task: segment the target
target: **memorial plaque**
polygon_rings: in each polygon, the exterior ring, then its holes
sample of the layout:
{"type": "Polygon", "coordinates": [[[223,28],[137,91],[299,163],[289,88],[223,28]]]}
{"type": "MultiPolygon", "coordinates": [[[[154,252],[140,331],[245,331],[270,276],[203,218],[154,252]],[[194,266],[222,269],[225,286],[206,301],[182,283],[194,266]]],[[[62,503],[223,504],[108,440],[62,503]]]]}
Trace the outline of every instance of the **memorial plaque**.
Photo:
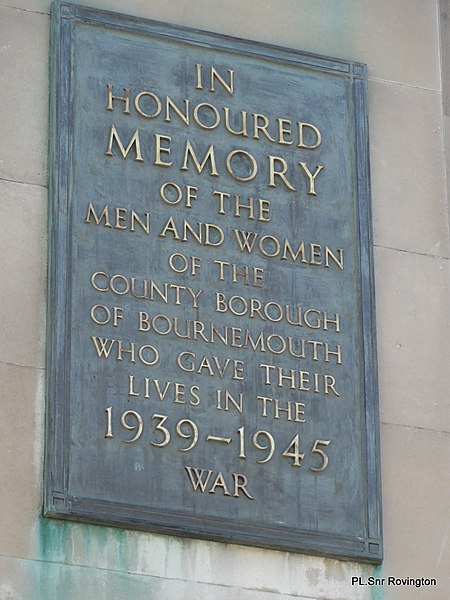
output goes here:
{"type": "Polygon", "coordinates": [[[376,562],[382,559],[381,541],[373,274],[371,251],[366,67],[361,64],[57,2],[52,12],[52,70],[48,372],[48,392],[45,515],[206,539],[376,562]]]}

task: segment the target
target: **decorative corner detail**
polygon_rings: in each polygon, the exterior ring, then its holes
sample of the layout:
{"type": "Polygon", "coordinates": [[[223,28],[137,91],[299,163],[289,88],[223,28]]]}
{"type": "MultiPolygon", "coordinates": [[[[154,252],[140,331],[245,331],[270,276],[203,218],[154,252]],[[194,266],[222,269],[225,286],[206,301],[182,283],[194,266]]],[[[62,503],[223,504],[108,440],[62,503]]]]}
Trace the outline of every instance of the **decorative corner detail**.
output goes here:
{"type": "Polygon", "coordinates": [[[380,544],[376,542],[368,542],[368,550],[369,554],[375,555],[379,555],[380,551],[380,544]]]}
{"type": "Polygon", "coordinates": [[[74,16],[74,10],[72,6],[68,5],[61,5],[60,7],[61,15],[66,17],[70,17],[74,16]]]}
{"type": "Polygon", "coordinates": [[[364,77],[366,74],[366,68],[364,65],[358,64],[354,64],[353,67],[353,76],[356,77],[364,77]]]}
{"type": "Polygon", "coordinates": [[[66,504],[67,496],[65,493],[61,492],[54,491],[52,495],[52,497],[53,503],[55,507],[64,505],[66,504]]]}

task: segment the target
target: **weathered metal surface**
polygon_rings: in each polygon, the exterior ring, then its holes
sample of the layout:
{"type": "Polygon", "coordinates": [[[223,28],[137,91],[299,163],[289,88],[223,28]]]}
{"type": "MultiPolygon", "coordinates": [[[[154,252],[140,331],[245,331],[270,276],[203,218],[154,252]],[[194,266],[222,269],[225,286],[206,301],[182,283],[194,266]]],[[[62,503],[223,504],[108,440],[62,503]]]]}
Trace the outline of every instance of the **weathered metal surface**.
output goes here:
{"type": "Polygon", "coordinates": [[[379,493],[378,426],[365,66],[67,4],[53,5],[50,252],[47,451],[45,511],[47,515],[225,541],[379,562],[382,556],[379,493]]]}

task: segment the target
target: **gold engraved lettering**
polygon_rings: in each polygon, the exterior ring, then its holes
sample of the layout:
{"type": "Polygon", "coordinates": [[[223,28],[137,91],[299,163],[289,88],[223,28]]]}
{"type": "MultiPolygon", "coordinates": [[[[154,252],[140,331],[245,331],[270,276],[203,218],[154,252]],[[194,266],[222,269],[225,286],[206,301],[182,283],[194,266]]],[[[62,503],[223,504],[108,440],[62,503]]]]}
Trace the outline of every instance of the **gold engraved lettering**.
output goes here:
{"type": "Polygon", "coordinates": [[[228,496],[232,495],[229,492],[224,479],[222,472],[219,471],[214,482],[209,491],[209,493],[214,494],[216,490],[217,486],[218,487],[222,488],[223,492],[224,495],[228,496]]]}
{"type": "MultiPolygon", "coordinates": [[[[188,479],[194,491],[202,493],[206,492],[212,475],[214,479],[207,493],[215,494],[217,487],[221,489],[224,496],[231,496],[223,474],[220,470],[214,477],[211,469],[203,469],[187,466],[185,467],[188,477],[188,479]]],[[[237,498],[241,497],[240,493],[250,500],[254,499],[247,488],[249,483],[247,477],[240,473],[232,473],[233,494],[232,498],[237,498]]]]}
{"type": "Polygon", "coordinates": [[[269,187],[276,187],[275,178],[279,178],[282,182],[288,189],[292,191],[296,191],[296,189],[289,181],[285,175],[288,169],[288,164],[283,158],[275,156],[269,155],[269,187]],[[281,167],[279,169],[276,167],[281,167]]]}
{"type": "Polygon", "coordinates": [[[123,88],[124,96],[113,95],[113,84],[107,84],[108,96],[107,110],[113,111],[113,101],[115,100],[124,102],[125,106],[123,112],[126,114],[130,114],[130,88],[123,88]]]}
{"type": "Polygon", "coordinates": [[[225,192],[215,191],[214,190],[213,195],[214,196],[218,195],[217,196],[219,200],[219,209],[218,213],[223,215],[225,214],[224,203],[224,199],[226,199],[230,198],[230,194],[225,192]]]}
{"type": "MultiPolygon", "coordinates": [[[[296,121],[297,133],[294,141],[293,123],[290,119],[278,117],[269,118],[265,113],[251,113],[251,120],[247,111],[203,102],[191,106],[191,101],[187,98],[176,100],[166,95],[163,99],[151,90],[143,90],[136,94],[133,105],[137,114],[143,118],[150,119],[164,118],[164,122],[169,123],[175,118],[187,127],[191,126],[191,118],[200,127],[205,130],[213,130],[223,125],[224,130],[233,136],[252,137],[257,140],[261,139],[284,146],[291,146],[295,143],[296,147],[305,150],[313,150],[321,146],[322,138],[320,130],[313,124],[301,121],[296,121]]],[[[220,88],[225,90],[231,97],[234,93],[234,69],[229,69],[221,73],[214,67],[208,67],[207,85],[209,91],[215,93],[220,88]]],[[[114,94],[114,86],[110,82],[107,86],[107,111],[114,111],[115,103],[122,102],[123,114],[130,114],[131,98],[131,88],[123,88],[122,95],[114,94]]],[[[202,64],[195,64],[195,89],[204,90],[204,70],[202,64]]],[[[275,173],[281,176],[280,172],[277,168],[275,173]]],[[[310,186],[314,187],[314,181],[310,186]]]]}
{"type": "Polygon", "coordinates": [[[146,118],[151,119],[159,116],[161,112],[162,108],[162,104],[158,96],[152,92],[146,91],[142,91],[135,97],[134,104],[136,110],[138,114],[146,118]],[[141,107],[140,104],[141,99],[145,97],[150,98],[154,104],[155,108],[154,112],[151,114],[144,112],[141,107]]]}
{"type": "Polygon", "coordinates": [[[344,270],[344,252],[342,248],[338,248],[335,254],[328,246],[323,247],[321,244],[311,243],[306,246],[304,242],[299,242],[296,250],[293,249],[290,241],[286,238],[279,240],[276,236],[267,234],[262,236],[256,232],[233,229],[236,241],[241,252],[251,254],[256,250],[264,256],[270,258],[278,258],[281,260],[289,260],[315,266],[322,266],[326,268],[330,267],[330,259],[339,269],[344,270]]]}
{"type": "MultiPolygon", "coordinates": [[[[116,361],[123,361],[123,354],[129,355],[130,362],[135,363],[136,361],[136,346],[135,342],[130,342],[128,348],[124,347],[124,342],[121,340],[103,338],[92,336],[91,337],[98,357],[108,359],[113,349],[116,348],[116,361]]],[[[159,352],[153,345],[146,344],[139,347],[137,354],[140,361],[147,366],[153,366],[159,362],[159,352]]]]}
{"type": "Polygon", "coordinates": [[[230,95],[234,95],[234,69],[227,69],[228,75],[228,82],[222,77],[214,67],[210,67],[210,86],[209,91],[214,92],[216,91],[215,86],[216,79],[228,93],[230,95]]]}
{"type": "MultiPolygon", "coordinates": [[[[303,310],[300,304],[294,306],[286,305],[282,305],[273,301],[269,301],[263,304],[258,298],[246,298],[239,295],[235,295],[228,297],[223,292],[215,292],[216,299],[215,308],[216,312],[223,313],[230,312],[236,316],[247,316],[251,318],[257,317],[263,321],[279,322],[284,321],[291,325],[300,327],[305,326],[312,329],[322,329],[328,332],[329,328],[328,326],[331,322],[336,325],[336,332],[340,331],[339,326],[340,316],[336,313],[334,319],[328,318],[328,313],[314,309],[309,309],[303,310]]],[[[220,266],[219,277],[220,281],[224,276],[224,269],[229,264],[224,261],[213,261],[220,266]]],[[[320,346],[323,342],[308,340],[308,344],[320,346]]]]}
{"type": "Polygon", "coordinates": [[[206,441],[212,441],[220,443],[230,444],[232,441],[232,439],[231,438],[227,438],[220,436],[216,436],[208,435],[206,439],[208,440],[206,441]]]}
{"type": "Polygon", "coordinates": [[[114,140],[116,142],[119,148],[123,158],[124,160],[134,145],[135,151],[135,161],[144,162],[141,153],[140,140],[139,135],[139,131],[137,128],[126,149],[125,148],[120,138],[115,125],[112,125],[110,135],[108,148],[105,154],[109,156],[113,156],[112,149],[114,140]]]}
{"type": "Polygon", "coordinates": [[[278,144],[292,145],[294,141],[285,139],[285,135],[292,136],[291,125],[291,120],[278,118],[278,144]]]}
{"type": "Polygon", "coordinates": [[[103,272],[96,272],[92,275],[91,280],[91,284],[97,291],[104,292],[108,291],[108,288],[100,288],[97,284],[97,280],[98,276],[100,276],[108,278],[108,274],[103,272]]]}
{"type": "Polygon", "coordinates": [[[189,479],[194,490],[195,491],[199,490],[203,494],[206,490],[206,488],[213,471],[204,469],[199,469],[192,467],[186,466],[185,468],[188,474],[189,479]]]}
{"type": "Polygon", "coordinates": [[[243,408],[243,394],[238,392],[238,398],[237,400],[227,389],[222,397],[222,390],[218,389],[216,391],[216,410],[223,410],[227,412],[230,410],[230,404],[240,413],[242,414],[243,408]]]}
{"type": "Polygon", "coordinates": [[[133,410],[129,410],[122,413],[121,417],[120,422],[123,428],[134,433],[135,431],[134,435],[131,439],[123,440],[124,443],[133,443],[141,437],[143,430],[144,425],[143,420],[140,414],[133,410]]]}
{"type": "Polygon", "coordinates": [[[302,423],[306,422],[305,416],[305,404],[297,401],[286,401],[286,405],[282,407],[280,399],[262,396],[257,396],[256,400],[261,402],[261,416],[268,417],[268,407],[271,407],[271,412],[274,419],[280,419],[280,413],[285,413],[285,417],[287,421],[291,421],[297,423],[302,423]]]}
{"type": "Polygon", "coordinates": [[[174,402],[184,404],[185,402],[184,398],[185,394],[185,385],[180,383],[174,383],[175,393],[175,395],[174,402]]]}
{"type": "Polygon", "coordinates": [[[259,238],[259,249],[261,253],[265,256],[270,258],[275,257],[279,255],[281,251],[281,245],[279,241],[275,236],[269,235],[265,235],[259,238]]]}
{"type": "Polygon", "coordinates": [[[127,277],[121,274],[116,274],[111,276],[103,272],[95,272],[91,278],[91,284],[97,291],[104,292],[110,291],[114,294],[120,296],[131,294],[135,299],[155,301],[159,300],[167,304],[171,301],[177,305],[181,305],[186,297],[192,300],[192,308],[198,308],[198,302],[203,290],[194,290],[193,288],[177,284],[167,283],[159,284],[152,280],[140,279],[138,280],[134,277],[127,277]],[[106,286],[99,287],[103,282],[104,277],[106,280],[106,286]]]}
{"type": "Polygon", "coordinates": [[[202,80],[202,66],[201,64],[197,64],[195,65],[196,69],[196,89],[203,89],[202,80]]]}
{"type": "Polygon", "coordinates": [[[190,101],[186,99],[183,100],[185,108],[183,113],[180,107],[179,109],[171,99],[167,95],[166,99],[165,122],[171,122],[171,117],[170,113],[171,109],[177,114],[180,119],[184,122],[186,126],[189,126],[189,105],[190,101]]]}
{"type": "Polygon", "coordinates": [[[271,433],[263,430],[259,430],[253,435],[252,442],[255,448],[262,451],[268,450],[267,456],[263,459],[257,461],[258,463],[263,464],[269,462],[273,456],[275,449],[275,441],[271,433]],[[260,442],[261,438],[267,440],[265,444],[260,442]]]}
{"type": "Polygon", "coordinates": [[[234,492],[233,497],[239,497],[239,490],[241,490],[248,498],[252,500],[254,499],[250,494],[246,488],[248,484],[248,480],[246,476],[242,474],[233,473],[234,485],[234,492]]]}
{"type": "Polygon", "coordinates": [[[181,240],[180,236],[178,233],[173,217],[170,217],[167,222],[162,231],[159,235],[161,237],[166,237],[167,233],[172,233],[173,235],[173,239],[177,240],[181,240]]]}
{"type": "Polygon", "coordinates": [[[136,379],[135,375],[128,374],[128,395],[132,397],[142,397],[146,399],[155,400],[161,402],[169,400],[177,404],[188,404],[192,406],[197,406],[200,404],[199,387],[196,385],[192,385],[187,388],[185,383],[169,381],[161,381],[157,379],[152,379],[147,377],[136,379]]]}
{"type": "Polygon", "coordinates": [[[148,235],[150,234],[150,213],[144,213],[146,219],[144,223],[140,216],[133,210],[131,210],[131,222],[130,231],[134,232],[136,223],[141,227],[144,232],[148,235]]]}
{"type": "Polygon", "coordinates": [[[192,421],[188,419],[181,419],[177,424],[176,428],[176,432],[181,439],[192,440],[189,445],[184,448],[178,448],[182,452],[187,452],[191,450],[197,443],[199,438],[199,434],[197,425],[192,421]],[[186,434],[186,429],[190,430],[186,434]]]}
{"type": "Polygon", "coordinates": [[[242,182],[247,182],[252,180],[256,177],[258,170],[258,166],[256,161],[254,157],[249,153],[243,150],[239,149],[230,152],[226,158],[226,168],[228,173],[235,179],[242,182]],[[243,156],[247,158],[251,166],[250,174],[244,177],[238,175],[233,171],[232,162],[233,157],[238,155],[243,156]]]}
{"type": "Polygon", "coordinates": [[[160,447],[161,448],[166,446],[170,442],[171,436],[170,432],[164,425],[164,424],[168,417],[165,415],[155,414],[152,416],[152,420],[159,419],[159,424],[158,422],[155,428],[155,431],[161,434],[164,438],[161,442],[157,442],[151,441],[151,444],[156,447],[160,447]]]}
{"type": "Polygon", "coordinates": [[[309,191],[306,193],[309,195],[316,195],[315,186],[315,180],[318,174],[324,169],[324,165],[318,165],[315,170],[312,174],[306,163],[302,162],[299,163],[303,169],[309,179],[309,185],[310,183],[309,191]]]}
{"type": "Polygon", "coordinates": [[[128,395],[131,396],[136,396],[136,397],[140,396],[140,393],[135,391],[134,388],[134,376],[132,375],[128,375],[128,395]]]}
{"type": "Polygon", "coordinates": [[[247,218],[252,220],[255,219],[254,212],[254,198],[248,198],[248,204],[240,202],[240,196],[235,195],[235,208],[234,217],[241,217],[241,210],[248,210],[247,218]]]}
{"type": "Polygon", "coordinates": [[[165,238],[168,234],[172,234],[175,241],[187,242],[191,238],[199,244],[207,246],[220,246],[226,237],[222,229],[218,226],[212,223],[206,223],[196,222],[197,230],[186,220],[184,219],[182,223],[183,237],[179,233],[173,217],[170,217],[164,227],[159,236],[165,238]]]}
{"type": "MultiPolygon", "coordinates": [[[[333,351],[326,342],[289,335],[283,335],[261,331],[252,332],[248,329],[227,325],[169,316],[162,314],[151,316],[146,311],[138,311],[137,331],[148,332],[163,336],[171,334],[180,339],[198,341],[234,348],[239,348],[262,353],[269,352],[275,355],[287,354],[295,359],[328,362],[336,361],[336,365],[342,364],[342,349],[338,344],[333,351]]],[[[276,322],[281,320],[295,327],[308,326],[301,321],[301,307],[282,306],[274,302],[263,306],[258,299],[246,299],[241,296],[235,296],[233,302],[240,299],[249,302],[248,310],[245,314],[266,321],[276,322]],[[277,306],[282,319],[276,318],[274,314],[265,316],[265,311],[270,304],[277,306]],[[297,320],[292,320],[292,313],[297,310],[297,320]]],[[[187,295],[183,286],[176,286],[180,289],[171,290],[167,283],[162,291],[167,299],[174,304],[186,304],[187,295]],[[169,291],[173,292],[170,299],[169,291]]],[[[228,312],[228,307],[223,294],[217,292],[217,312],[228,312]]],[[[95,288],[102,293],[109,289],[100,287],[104,274],[98,272],[93,280],[95,288]]],[[[192,300],[189,306],[198,307],[198,296],[204,290],[188,291],[192,300]]],[[[290,370],[284,370],[280,381],[296,380],[297,376],[291,374],[290,370]]],[[[314,387],[317,388],[324,375],[309,373],[310,378],[314,376],[314,387]]],[[[307,375],[303,375],[303,388],[306,384],[307,375]]],[[[235,314],[242,316],[238,311],[233,309],[235,314]]],[[[150,292],[145,296],[148,300],[150,292]]],[[[102,319],[101,313],[97,318],[102,319]]],[[[325,330],[323,326],[318,328],[325,330]]]]}
{"type": "Polygon", "coordinates": [[[284,369],[281,367],[262,363],[258,366],[263,370],[265,385],[276,385],[281,388],[288,387],[293,390],[297,389],[306,392],[321,393],[328,395],[331,393],[339,398],[340,394],[336,389],[336,380],[334,376],[327,374],[319,374],[301,370],[289,369],[284,369]],[[311,387],[311,376],[314,376],[314,388],[311,387]]]}
{"type": "Polygon", "coordinates": [[[179,368],[185,372],[191,372],[199,374],[205,373],[210,376],[219,376],[222,380],[225,375],[231,374],[232,379],[237,380],[244,380],[244,364],[242,360],[226,358],[222,359],[216,356],[209,357],[205,355],[198,359],[194,353],[189,351],[183,351],[176,357],[176,362],[179,368]]]}
{"type": "Polygon", "coordinates": [[[124,342],[121,340],[117,340],[117,361],[122,361],[123,359],[123,354],[129,354],[130,359],[129,357],[130,362],[134,363],[136,362],[135,355],[135,349],[136,345],[134,342],[130,342],[128,348],[124,348],[124,342]]]}
{"type": "Polygon", "coordinates": [[[127,229],[127,225],[122,223],[126,221],[127,212],[126,208],[115,207],[115,218],[116,216],[115,223],[116,221],[115,228],[118,229],[123,229],[121,230],[127,229]]]}
{"type": "Polygon", "coordinates": [[[319,147],[321,143],[322,138],[321,133],[318,128],[313,125],[308,123],[298,122],[298,126],[299,140],[298,147],[305,149],[314,149],[319,147]],[[313,131],[316,138],[316,140],[312,145],[307,145],[304,141],[304,130],[305,128],[313,131]]]}
{"type": "MultiPolygon", "coordinates": [[[[172,182],[166,182],[161,186],[160,191],[160,195],[162,200],[168,204],[173,205],[179,204],[183,198],[183,192],[181,187],[176,184],[172,182]],[[176,190],[176,197],[174,198],[171,197],[171,190],[176,190]]],[[[198,188],[197,187],[189,185],[185,185],[185,204],[186,208],[192,208],[192,201],[199,199],[197,198],[198,188]]]]}
{"type": "Polygon", "coordinates": [[[214,260],[214,264],[219,265],[219,280],[225,280],[225,273],[231,276],[231,280],[233,283],[237,283],[239,277],[242,278],[244,285],[251,285],[255,287],[262,287],[263,273],[264,272],[262,268],[250,267],[248,265],[244,265],[241,267],[233,263],[231,264],[225,261],[218,260],[214,260]]]}
{"type": "Polygon", "coordinates": [[[247,122],[247,111],[240,111],[241,119],[241,126],[240,124],[241,130],[236,130],[231,127],[230,118],[230,107],[223,107],[225,118],[225,127],[227,131],[233,135],[240,136],[248,137],[247,122]]]}
{"type": "Polygon", "coordinates": [[[331,259],[337,265],[339,269],[344,270],[344,262],[343,249],[339,248],[337,249],[338,255],[336,256],[328,246],[324,246],[325,254],[325,261],[324,266],[329,268],[330,264],[329,259],[331,259]]]}
{"type": "Polygon", "coordinates": [[[112,406],[111,406],[104,410],[106,411],[107,417],[107,424],[105,438],[113,438],[112,427],[112,406]]]}
{"type": "Polygon", "coordinates": [[[220,113],[214,105],[207,103],[200,103],[195,106],[193,113],[193,117],[195,122],[203,129],[211,130],[217,128],[221,120],[220,113]],[[202,122],[200,118],[201,109],[207,108],[214,116],[214,121],[211,123],[206,122],[202,122]]]}
{"type": "MultiPolygon", "coordinates": [[[[228,69],[228,82],[222,77],[214,67],[209,67],[210,75],[210,83],[209,92],[216,92],[215,85],[215,81],[217,80],[231,96],[234,94],[234,69],[228,69]]],[[[203,65],[199,64],[196,64],[196,89],[203,89],[202,74],[203,69],[203,65]]]]}
{"type": "Polygon", "coordinates": [[[323,446],[327,447],[330,444],[331,440],[320,440],[316,439],[310,453],[318,454],[322,460],[322,465],[319,467],[310,467],[310,471],[320,472],[326,469],[329,461],[328,456],[319,446],[323,446]]]}
{"type": "Polygon", "coordinates": [[[286,239],[285,241],[283,253],[281,257],[282,260],[287,260],[287,254],[289,253],[291,262],[295,262],[300,256],[300,262],[308,264],[308,260],[305,257],[305,243],[301,241],[295,253],[291,246],[290,241],[286,239]]]}
{"type": "Polygon", "coordinates": [[[277,141],[268,133],[267,129],[269,125],[269,119],[266,115],[257,113],[252,113],[253,121],[253,139],[259,139],[259,132],[262,132],[267,139],[272,142],[277,141]]]}
{"type": "Polygon", "coordinates": [[[160,166],[169,167],[173,165],[173,161],[168,162],[164,162],[161,157],[161,154],[165,154],[170,155],[171,149],[170,150],[171,137],[163,135],[155,134],[155,159],[154,164],[160,166]],[[168,147],[161,146],[161,141],[168,142],[168,147]]]}
{"type": "MultiPolygon", "coordinates": [[[[172,382],[164,382],[164,387],[161,386],[159,380],[153,380],[153,381],[156,392],[159,400],[162,401],[164,400],[168,391],[172,384],[172,382]]],[[[182,393],[184,390],[184,385],[180,384],[174,384],[175,386],[174,402],[176,402],[178,398],[178,394],[179,390],[178,386],[181,385],[182,387],[182,393]]]]}
{"type": "Polygon", "coordinates": [[[336,363],[338,364],[342,364],[342,358],[341,345],[337,344],[336,346],[336,350],[330,350],[329,345],[330,344],[326,343],[324,345],[324,353],[325,355],[324,360],[325,362],[329,362],[329,356],[335,356],[336,358],[336,363]]]}
{"type": "Polygon", "coordinates": [[[111,224],[109,206],[105,205],[100,215],[98,215],[91,201],[89,203],[86,216],[83,223],[89,224],[92,222],[99,226],[101,224],[105,227],[135,232],[137,223],[148,236],[150,233],[150,213],[146,212],[142,218],[134,210],[121,207],[114,207],[115,221],[114,225],[111,224]]]}
{"type": "Polygon", "coordinates": [[[330,391],[330,389],[335,396],[340,396],[340,395],[336,390],[335,388],[336,382],[335,378],[331,375],[324,375],[324,393],[329,395],[330,391]]]}
{"type": "Polygon", "coordinates": [[[259,221],[266,222],[270,221],[269,213],[270,205],[270,200],[258,199],[251,197],[247,197],[247,203],[241,201],[241,196],[236,194],[234,195],[232,200],[229,193],[218,191],[214,191],[213,196],[217,197],[219,204],[218,214],[222,215],[226,214],[225,204],[234,204],[234,216],[240,218],[242,215],[242,211],[247,211],[247,218],[250,220],[255,220],[255,217],[259,221]],[[254,216],[256,211],[257,217],[254,216]]]}
{"type": "Polygon", "coordinates": [[[84,219],[84,223],[91,223],[91,219],[92,217],[98,226],[104,218],[104,226],[111,228],[112,226],[109,217],[109,212],[108,205],[105,205],[101,214],[98,217],[92,202],[89,202],[86,218],[84,219]]]}
{"type": "Polygon", "coordinates": [[[299,435],[297,434],[282,454],[282,456],[293,459],[292,467],[293,466],[301,467],[301,461],[304,457],[304,453],[300,453],[300,444],[299,435]]]}
{"type": "Polygon", "coordinates": [[[92,307],[90,313],[91,319],[97,324],[104,325],[112,322],[113,327],[118,327],[119,321],[123,319],[123,308],[115,306],[114,305],[112,313],[108,306],[97,304],[92,307]]]}
{"type": "Polygon", "coordinates": [[[186,142],[184,158],[183,164],[180,170],[189,170],[188,163],[189,158],[191,158],[199,174],[202,172],[208,162],[209,162],[210,168],[209,172],[211,176],[218,176],[215,158],[214,148],[213,144],[210,145],[203,159],[201,164],[189,139],[186,142]]]}
{"type": "Polygon", "coordinates": [[[257,220],[262,222],[266,222],[270,221],[269,213],[270,205],[270,200],[258,199],[259,205],[259,215],[257,220]]]}

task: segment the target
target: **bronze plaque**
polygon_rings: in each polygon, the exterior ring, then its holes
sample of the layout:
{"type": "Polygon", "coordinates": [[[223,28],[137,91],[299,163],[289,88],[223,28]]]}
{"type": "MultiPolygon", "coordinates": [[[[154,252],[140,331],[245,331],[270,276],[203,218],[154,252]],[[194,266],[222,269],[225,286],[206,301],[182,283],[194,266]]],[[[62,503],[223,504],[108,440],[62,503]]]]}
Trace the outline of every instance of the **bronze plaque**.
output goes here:
{"type": "Polygon", "coordinates": [[[381,560],[375,336],[370,221],[366,69],[364,65],[61,3],[53,6],[50,258],[46,515],[216,540],[377,562],[381,560]]]}

